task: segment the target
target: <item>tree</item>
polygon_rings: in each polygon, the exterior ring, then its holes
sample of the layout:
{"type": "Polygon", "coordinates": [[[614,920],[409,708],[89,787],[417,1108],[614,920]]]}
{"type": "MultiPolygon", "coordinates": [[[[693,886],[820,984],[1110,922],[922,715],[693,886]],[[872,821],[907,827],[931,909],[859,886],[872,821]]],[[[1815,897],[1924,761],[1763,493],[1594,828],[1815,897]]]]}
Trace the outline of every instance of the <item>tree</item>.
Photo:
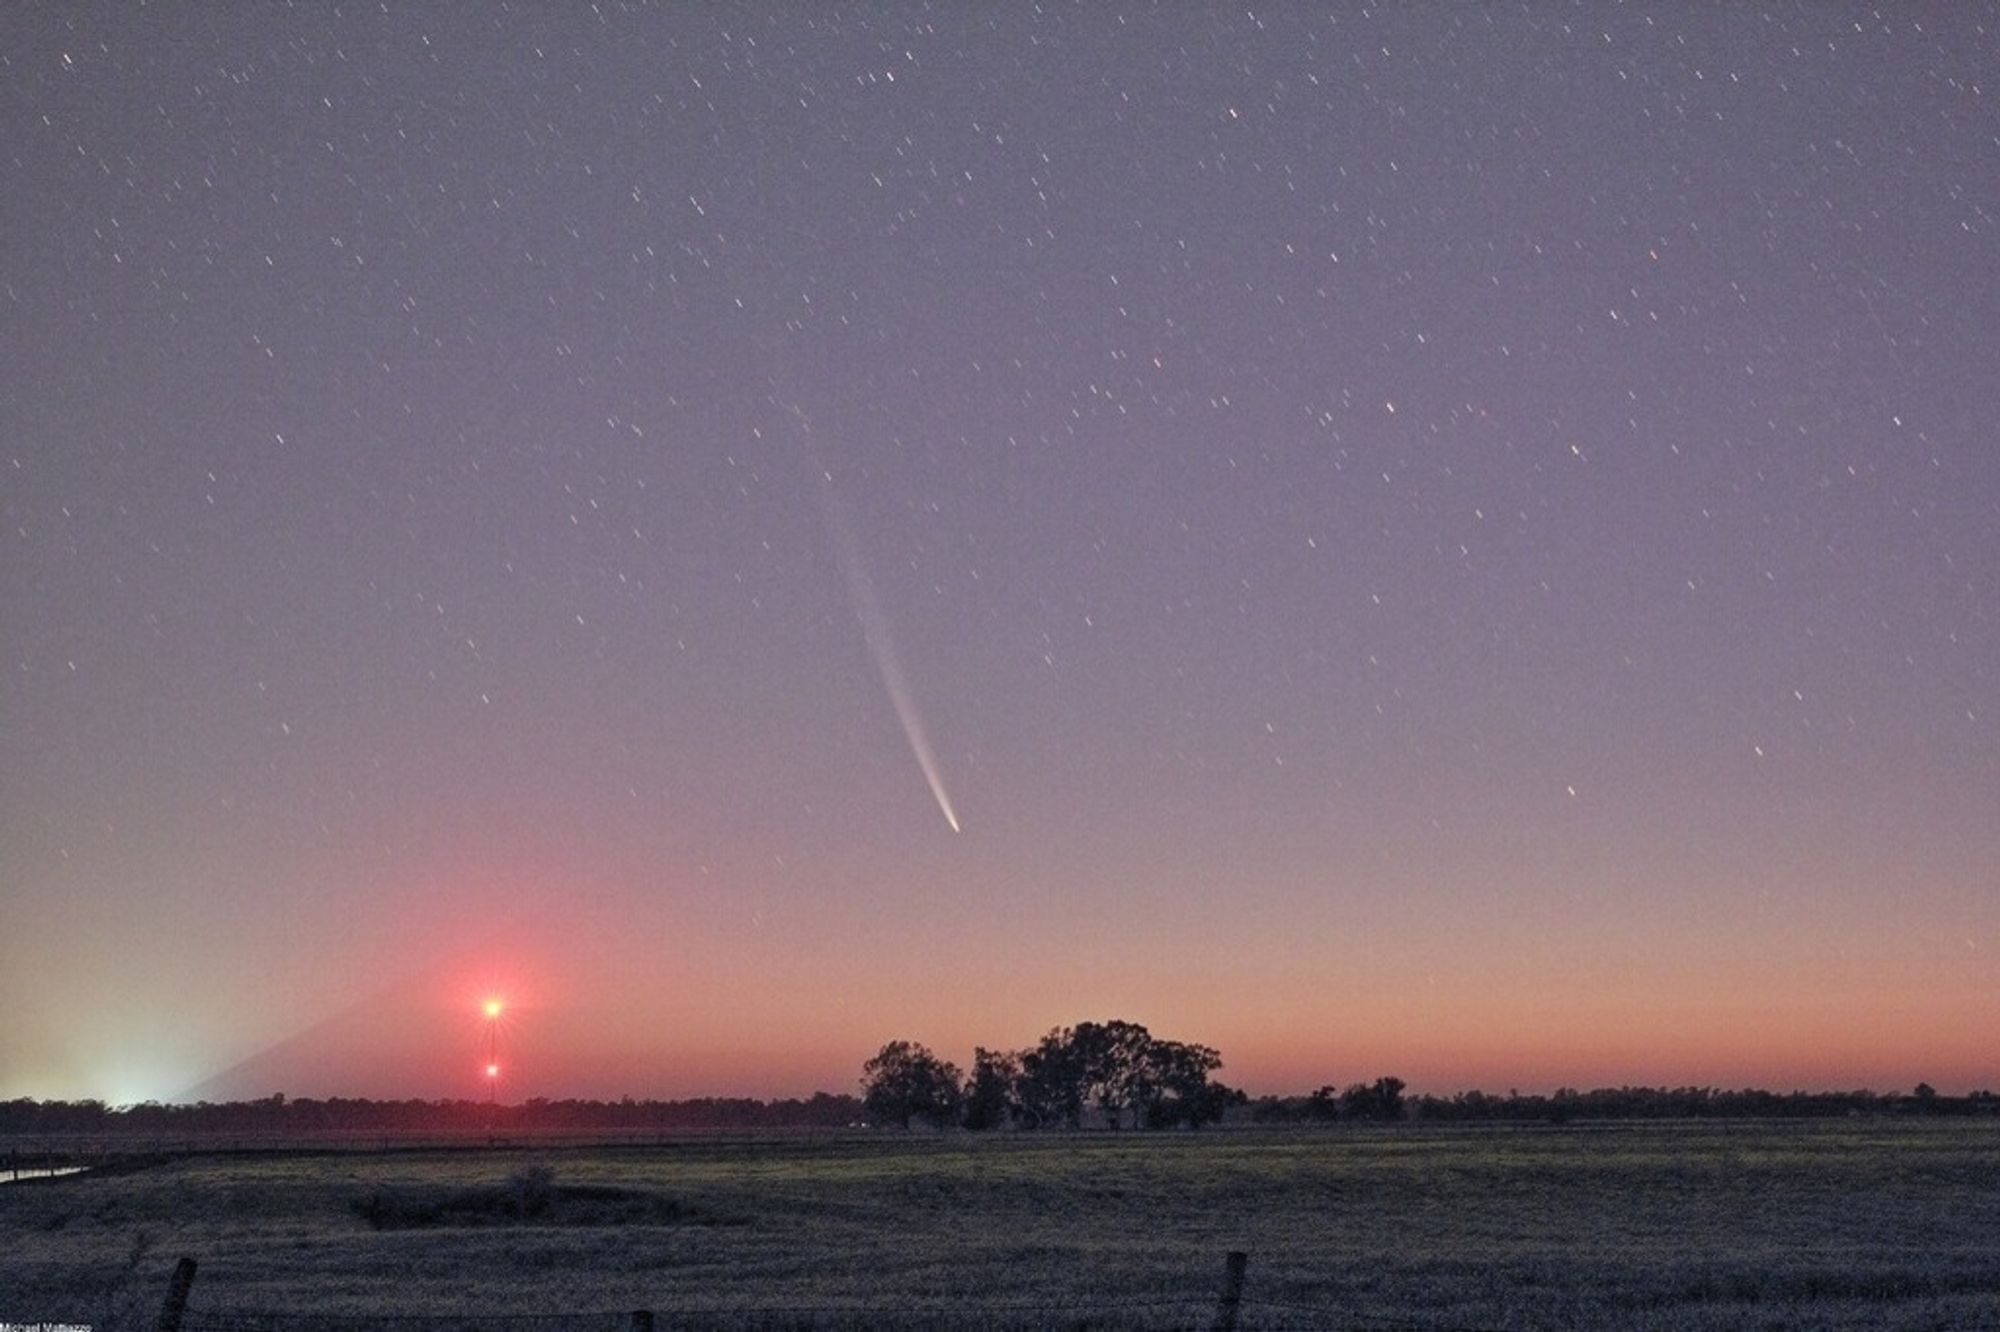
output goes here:
{"type": "Polygon", "coordinates": [[[1032,1049],[1019,1056],[1020,1073],[1015,1086],[1016,1099],[1026,1125],[1037,1128],[1065,1124],[1072,1128],[1080,1126],[1085,1098],[1085,1065],[1069,1028],[1054,1028],[1032,1049]]]}
{"type": "Polygon", "coordinates": [[[1122,1128],[1128,1120],[1133,1128],[1161,1128],[1184,1123],[1195,1127],[1218,1120],[1227,1106],[1247,1100],[1241,1093],[1209,1081],[1208,1075],[1221,1066],[1221,1057],[1210,1047],[1158,1039],[1140,1024],[1120,1019],[1051,1029],[1035,1047],[1019,1054],[1013,1085],[1013,1110],[1023,1128],[1080,1127],[1087,1109],[1096,1109],[1108,1129],[1122,1128]]]}
{"type": "Polygon", "coordinates": [[[1105,1087],[1101,1097],[1111,1127],[1117,1127],[1120,1108],[1129,1109],[1133,1128],[1142,1128],[1147,1124],[1152,1106],[1162,1091],[1163,1073],[1157,1053],[1172,1044],[1155,1039],[1143,1025],[1116,1020],[1103,1024],[1106,1039],[1105,1087]]]}
{"type": "Polygon", "coordinates": [[[1069,1035],[1073,1068],[1081,1080],[1080,1099],[1095,1102],[1108,1128],[1119,1129],[1124,1110],[1133,1110],[1135,1128],[1143,1123],[1144,1103],[1151,1099],[1155,1082],[1150,1073],[1149,1054],[1154,1042],[1145,1026],[1120,1020],[1101,1023],[1087,1022],[1078,1024],[1069,1035]]]}
{"type": "Polygon", "coordinates": [[[1183,1122],[1193,1129],[1220,1119],[1227,1106],[1247,1097],[1209,1079],[1209,1074],[1221,1067],[1222,1059],[1215,1049],[1197,1044],[1158,1040],[1150,1042],[1146,1060],[1150,1075],[1161,1094],[1147,1109],[1146,1122],[1157,1128],[1183,1122]]]}
{"type": "Polygon", "coordinates": [[[1372,1084],[1354,1084],[1341,1094],[1340,1106],[1342,1118],[1392,1121],[1403,1117],[1403,1092],[1406,1085],[1399,1077],[1380,1077],[1372,1084]]]}
{"type": "Polygon", "coordinates": [[[942,1128],[956,1119],[963,1096],[958,1070],[920,1044],[906,1041],[891,1041],[863,1066],[864,1107],[873,1120],[895,1123],[906,1130],[915,1117],[942,1128]]]}
{"type": "Polygon", "coordinates": [[[1002,1128],[1012,1121],[1016,1112],[1015,1089],[1021,1075],[1019,1058],[1011,1053],[976,1047],[971,1075],[967,1085],[962,1123],[967,1130],[980,1131],[1002,1128]]]}
{"type": "Polygon", "coordinates": [[[1052,1028],[1031,1048],[1017,1053],[977,1048],[971,1078],[960,1088],[957,1070],[920,1045],[902,1041],[888,1043],[864,1068],[863,1085],[867,1112],[879,1122],[904,1124],[918,1117],[941,1125],[954,1114],[968,1130],[981,1131],[1016,1125],[1024,1128],[1081,1127],[1087,1111],[1095,1110],[1109,1129],[1132,1128],[1196,1127],[1219,1120],[1229,1106],[1248,1101],[1242,1093],[1209,1079],[1223,1061],[1211,1047],[1154,1038],[1143,1025],[1121,1019],[1052,1028]]]}

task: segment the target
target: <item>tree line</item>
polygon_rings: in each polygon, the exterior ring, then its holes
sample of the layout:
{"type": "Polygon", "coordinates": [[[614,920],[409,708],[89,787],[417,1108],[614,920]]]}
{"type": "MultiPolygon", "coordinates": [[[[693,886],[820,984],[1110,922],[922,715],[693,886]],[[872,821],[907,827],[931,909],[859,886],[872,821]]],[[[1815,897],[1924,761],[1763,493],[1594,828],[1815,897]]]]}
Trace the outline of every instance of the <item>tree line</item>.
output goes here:
{"type": "Polygon", "coordinates": [[[1702,1086],[1601,1088],[1587,1091],[1564,1087],[1551,1094],[1510,1092],[1503,1097],[1475,1090],[1448,1097],[1425,1095],[1405,1098],[1401,1080],[1387,1077],[1368,1085],[1356,1084],[1341,1092],[1327,1085],[1305,1096],[1265,1096],[1249,1103],[1244,1116],[1255,1124],[1398,1120],[1433,1122],[1527,1122],[1560,1124],[1575,1121],[1702,1119],[1797,1119],[1884,1115],[2000,1115],[2000,1094],[1979,1090],[1964,1096],[1948,1096],[1921,1082],[1909,1093],[1861,1090],[1781,1093],[1758,1089],[1728,1089],[1702,1086]]]}
{"type": "Polygon", "coordinates": [[[1341,1088],[1329,1083],[1304,1096],[1249,1096],[1209,1077],[1223,1062],[1211,1047],[1158,1039],[1137,1023],[1112,1021],[1055,1028],[1030,1049],[1016,1052],[976,1049],[969,1075],[915,1041],[891,1041],[863,1066],[862,1103],[871,1123],[907,1128],[914,1123],[971,1130],[1081,1128],[1087,1119],[1108,1129],[1199,1127],[1226,1119],[1260,1124],[1537,1122],[1719,1118],[1805,1119],[1872,1115],[2000,1116],[2000,1095],[1988,1090],[1950,1097],[1921,1082],[1909,1093],[1862,1090],[1781,1093],[1752,1088],[1678,1087],[1561,1088],[1550,1094],[1508,1092],[1504,1097],[1474,1090],[1450,1096],[1410,1095],[1402,1078],[1387,1075],[1341,1088]]]}
{"type": "Polygon", "coordinates": [[[891,1040],[863,1066],[863,1106],[872,1122],[908,1128],[913,1122],[981,1131],[1010,1128],[1081,1128],[1087,1118],[1107,1128],[1163,1129],[1178,1126],[1193,1128],[1216,1122],[1247,1097],[1209,1076],[1222,1066],[1221,1055],[1211,1047],[1155,1037],[1141,1024],[1116,1020],[1054,1028],[1032,1047],[1018,1051],[976,1049],[969,1075],[919,1043],[891,1040]]]}
{"type": "Polygon", "coordinates": [[[1091,1124],[1161,1128],[1227,1121],[1275,1125],[1401,1122],[1520,1123],[1656,1119],[1793,1119],[1899,1115],[2000,1116],[2000,1093],[1940,1094],[1924,1083],[1909,1092],[1842,1091],[1781,1093],[1755,1089],[1628,1087],[1498,1095],[1473,1090],[1452,1096],[1409,1095],[1400,1078],[1384,1077],[1295,1096],[1249,1098],[1210,1077],[1222,1061],[1212,1048],[1153,1039],[1133,1023],[1086,1023],[1052,1032],[1027,1052],[977,1051],[969,1076],[912,1042],[890,1042],[865,1067],[863,1097],[822,1092],[804,1098],[582,1099],[536,1099],[498,1106],[471,1100],[264,1097],[256,1100],[112,1106],[100,1101],[0,1101],[0,1136],[84,1134],[158,1137],[327,1135],[805,1129],[920,1122],[973,1129],[1082,1127],[1091,1124]],[[876,1085],[889,1099],[867,1101],[876,1085]]]}
{"type": "Polygon", "coordinates": [[[0,1135],[123,1134],[165,1137],[231,1135],[309,1136],[313,1135],[549,1131],[618,1131],[795,1128],[843,1128],[859,1123],[864,1112],[857,1096],[820,1092],[806,1098],[759,1099],[706,1097],[681,1100],[603,1100],[535,1098],[508,1105],[460,1099],[289,1098],[282,1094],[246,1101],[142,1104],[113,1107],[99,1101],[39,1101],[26,1098],[0,1102],[0,1135]]]}

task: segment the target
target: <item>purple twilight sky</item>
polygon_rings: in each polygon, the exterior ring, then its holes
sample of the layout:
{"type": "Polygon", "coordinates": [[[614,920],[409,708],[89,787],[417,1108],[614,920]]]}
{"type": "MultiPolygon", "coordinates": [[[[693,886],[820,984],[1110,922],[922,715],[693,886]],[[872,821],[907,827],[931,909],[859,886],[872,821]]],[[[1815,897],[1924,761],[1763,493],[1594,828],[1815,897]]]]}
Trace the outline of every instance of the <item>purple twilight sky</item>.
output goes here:
{"type": "Polygon", "coordinates": [[[1424,1090],[1634,1081],[1975,1086],[2000,1077],[2000,12],[1989,4],[1041,5],[10,4],[0,16],[0,913],[0,1097],[465,1091],[470,995],[519,997],[515,1091],[555,1095],[842,1090],[881,1040],[1018,1046],[1057,1022],[1119,1015],[1222,1048],[1229,1080],[1276,1092],[1398,1071],[1424,1090]]]}

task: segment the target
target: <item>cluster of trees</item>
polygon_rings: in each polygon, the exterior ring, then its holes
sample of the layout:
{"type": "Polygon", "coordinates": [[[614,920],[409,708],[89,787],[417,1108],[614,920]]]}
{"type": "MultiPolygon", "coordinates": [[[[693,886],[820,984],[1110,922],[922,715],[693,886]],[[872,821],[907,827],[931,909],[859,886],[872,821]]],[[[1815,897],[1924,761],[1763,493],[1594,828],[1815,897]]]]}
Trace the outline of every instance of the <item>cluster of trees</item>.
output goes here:
{"type": "Polygon", "coordinates": [[[1386,1076],[1367,1084],[1357,1083],[1339,1092],[1331,1085],[1322,1086],[1305,1098],[1303,1118],[1321,1122],[1330,1122],[1338,1120],[1392,1122],[1403,1118],[1407,1109],[1404,1096],[1406,1085],[1401,1078],[1386,1076]]]}
{"type": "Polygon", "coordinates": [[[1330,1086],[1303,1097],[1263,1097],[1250,1104],[1249,1117],[1259,1123],[1402,1119],[1451,1122],[1567,1122],[1575,1120],[1686,1119],[1697,1118],[1818,1118],[1889,1114],[1961,1115],[2000,1114],[2000,1095],[1985,1090],[1958,1097],[1941,1095],[1926,1083],[1907,1094],[1857,1091],[1779,1093],[1754,1089],[1620,1087],[1582,1091],[1567,1087],[1546,1095],[1510,1091],[1505,1097],[1472,1090],[1449,1098],[1429,1096],[1402,1097],[1403,1082],[1386,1077],[1366,1086],[1358,1084],[1336,1094],[1330,1086]]]}
{"type": "Polygon", "coordinates": [[[820,1093],[801,1099],[702,1098],[674,1101],[621,1099],[616,1101],[535,1098],[512,1106],[465,1100],[397,1100],[288,1098],[282,1094],[249,1101],[174,1104],[146,1103],[115,1108],[94,1100],[71,1102],[22,1099],[0,1102],[0,1134],[27,1135],[88,1134],[132,1134],[159,1137],[235,1135],[300,1136],[347,1134],[799,1128],[839,1128],[861,1120],[862,1105],[855,1096],[820,1093]]]}
{"type": "Polygon", "coordinates": [[[863,1066],[863,1104],[872,1121],[906,1128],[918,1120],[940,1128],[955,1125],[976,1131],[1006,1128],[1080,1127],[1088,1115],[1108,1128],[1197,1128],[1220,1119],[1229,1107],[1246,1101],[1244,1094],[1211,1078],[1223,1061],[1212,1047],[1156,1038],[1141,1024],[1117,1020],[1055,1028],[1030,1049],[1015,1051],[976,1050],[969,1075],[920,1044],[901,1040],[888,1043],[863,1066]]]}

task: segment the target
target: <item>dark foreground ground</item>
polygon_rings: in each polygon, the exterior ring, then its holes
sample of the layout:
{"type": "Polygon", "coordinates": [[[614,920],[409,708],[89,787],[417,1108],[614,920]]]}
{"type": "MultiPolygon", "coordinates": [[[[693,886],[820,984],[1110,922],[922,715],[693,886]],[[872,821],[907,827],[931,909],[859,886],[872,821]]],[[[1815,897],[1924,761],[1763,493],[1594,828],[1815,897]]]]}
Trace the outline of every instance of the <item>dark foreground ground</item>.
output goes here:
{"type": "Polygon", "coordinates": [[[653,1309],[658,1328],[1210,1327],[1229,1249],[1249,1253],[1240,1328],[2000,1328],[2000,1123],[1880,1120],[1829,1124],[1652,1124],[1535,1129],[1298,1129],[1139,1136],[1117,1134],[714,1139],[646,1147],[188,1157],[109,1174],[0,1185],[0,1322],[153,1328],[177,1258],[198,1260],[185,1328],[503,1328],[535,1332],[632,1327],[631,1310],[653,1309]],[[329,1319],[333,1314],[438,1315],[458,1321],[329,1319]]]}

